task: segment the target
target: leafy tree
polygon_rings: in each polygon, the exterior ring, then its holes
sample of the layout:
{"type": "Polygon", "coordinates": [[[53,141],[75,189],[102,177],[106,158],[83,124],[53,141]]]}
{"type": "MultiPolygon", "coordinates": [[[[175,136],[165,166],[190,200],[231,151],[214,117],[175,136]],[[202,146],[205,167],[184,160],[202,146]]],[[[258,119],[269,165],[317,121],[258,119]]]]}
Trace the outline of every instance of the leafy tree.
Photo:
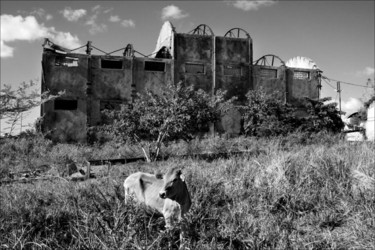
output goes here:
{"type": "Polygon", "coordinates": [[[121,141],[134,142],[140,143],[147,161],[154,161],[159,155],[161,146],[178,139],[189,140],[193,138],[198,132],[209,130],[209,124],[218,120],[223,112],[230,106],[232,100],[224,101],[224,92],[219,91],[213,96],[201,90],[195,90],[192,86],[184,87],[181,82],[176,84],[169,83],[161,94],[156,94],[148,90],[142,94],[138,94],[134,101],[131,105],[122,105],[120,110],[104,110],[104,116],[105,124],[100,128],[121,141]],[[146,148],[146,142],[149,145],[148,154],[146,148]]]}
{"type": "Polygon", "coordinates": [[[246,135],[253,136],[266,136],[285,135],[298,130],[303,132],[314,133],[325,131],[337,133],[343,129],[344,124],[340,116],[340,111],[337,110],[337,103],[325,103],[332,98],[323,98],[319,100],[315,100],[308,98],[303,98],[301,106],[297,108],[280,100],[278,93],[268,94],[261,90],[252,90],[247,93],[247,102],[242,108],[244,123],[244,131],[246,135]]]}
{"type": "Polygon", "coordinates": [[[336,133],[340,132],[344,127],[344,123],[341,118],[341,114],[337,107],[337,103],[324,103],[331,100],[333,98],[328,97],[317,100],[313,100],[306,97],[304,100],[304,108],[307,112],[309,114],[305,117],[300,118],[301,122],[300,128],[302,131],[313,132],[317,132],[324,131],[336,133]]]}
{"type": "Polygon", "coordinates": [[[258,90],[253,90],[248,92],[246,96],[247,97],[247,101],[245,105],[241,107],[243,113],[244,125],[244,131],[247,136],[267,136],[284,135],[292,131],[296,127],[298,126],[298,120],[294,116],[295,108],[288,104],[280,100],[278,93],[268,94],[262,89],[258,90]]]}
{"type": "Polygon", "coordinates": [[[367,110],[371,104],[375,101],[375,92],[368,100],[364,102],[364,106],[367,110]]]}
{"type": "Polygon", "coordinates": [[[16,125],[20,120],[23,113],[31,109],[40,105],[45,102],[56,98],[62,95],[65,92],[59,92],[58,95],[52,95],[47,91],[41,94],[40,94],[38,90],[33,89],[36,85],[36,81],[31,81],[27,83],[23,82],[17,89],[13,89],[10,85],[3,85],[0,91],[0,119],[6,119],[10,125],[9,130],[9,134],[13,134],[12,133],[16,125]]]}

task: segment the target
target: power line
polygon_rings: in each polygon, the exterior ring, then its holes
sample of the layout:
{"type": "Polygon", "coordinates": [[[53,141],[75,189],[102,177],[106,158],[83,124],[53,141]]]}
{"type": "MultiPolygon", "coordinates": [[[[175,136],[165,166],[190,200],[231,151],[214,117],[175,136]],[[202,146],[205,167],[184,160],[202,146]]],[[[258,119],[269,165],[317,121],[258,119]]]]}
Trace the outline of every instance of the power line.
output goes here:
{"type": "Polygon", "coordinates": [[[330,87],[336,91],[338,90],[330,84],[325,78],[322,78],[330,87]]]}
{"type": "Polygon", "coordinates": [[[339,82],[341,83],[350,85],[359,87],[368,88],[372,88],[372,87],[361,85],[352,83],[346,82],[339,80],[332,79],[324,76],[321,77],[324,79],[326,79],[330,81],[334,81],[339,82]]]}

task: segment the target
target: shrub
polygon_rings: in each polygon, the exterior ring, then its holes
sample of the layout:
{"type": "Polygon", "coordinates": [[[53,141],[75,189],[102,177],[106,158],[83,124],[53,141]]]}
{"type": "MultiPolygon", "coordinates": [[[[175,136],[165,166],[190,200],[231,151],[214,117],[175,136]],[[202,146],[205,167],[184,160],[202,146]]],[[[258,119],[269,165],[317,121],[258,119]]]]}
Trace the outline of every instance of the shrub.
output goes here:
{"type": "Polygon", "coordinates": [[[40,136],[34,134],[32,135],[24,136],[17,138],[5,138],[0,141],[0,168],[14,171],[29,170],[34,170],[41,165],[46,164],[49,152],[52,146],[52,142],[40,136]]]}
{"type": "Polygon", "coordinates": [[[244,131],[247,136],[266,136],[285,135],[295,130],[298,125],[298,119],[294,116],[295,108],[279,99],[276,92],[270,95],[261,89],[259,90],[253,90],[248,92],[246,96],[247,100],[246,104],[241,108],[244,114],[243,116],[244,120],[244,131]]]}
{"type": "Polygon", "coordinates": [[[158,95],[148,90],[143,94],[138,95],[132,105],[122,105],[120,110],[111,110],[104,111],[105,121],[106,125],[101,128],[121,141],[130,142],[146,142],[142,146],[147,161],[154,160],[158,157],[161,146],[169,142],[180,139],[187,140],[191,140],[199,132],[208,131],[208,124],[217,121],[220,117],[222,111],[229,105],[230,101],[224,102],[224,93],[219,91],[212,96],[202,90],[195,90],[193,86],[183,87],[181,83],[174,84],[168,83],[165,91],[158,95]],[[148,154],[146,148],[148,142],[148,154]]]}
{"type": "Polygon", "coordinates": [[[331,98],[323,98],[319,100],[313,100],[309,98],[303,98],[302,103],[300,107],[296,107],[282,101],[278,97],[278,93],[266,94],[262,89],[249,91],[247,95],[247,101],[245,105],[241,107],[243,112],[244,126],[244,131],[247,136],[272,136],[285,135],[297,131],[309,133],[316,133],[325,131],[332,133],[338,133],[343,129],[344,124],[336,107],[337,103],[325,103],[331,98]],[[303,111],[304,115],[297,115],[298,111],[303,111]]]}
{"type": "Polygon", "coordinates": [[[322,131],[326,131],[334,133],[340,132],[344,127],[344,123],[341,118],[341,114],[339,110],[337,110],[337,103],[330,103],[326,104],[324,103],[332,99],[330,98],[323,98],[319,100],[313,100],[308,98],[304,98],[303,108],[307,111],[308,115],[305,117],[300,118],[300,124],[299,129],[302,131],[312,132],[314,133],[322,131]]]}

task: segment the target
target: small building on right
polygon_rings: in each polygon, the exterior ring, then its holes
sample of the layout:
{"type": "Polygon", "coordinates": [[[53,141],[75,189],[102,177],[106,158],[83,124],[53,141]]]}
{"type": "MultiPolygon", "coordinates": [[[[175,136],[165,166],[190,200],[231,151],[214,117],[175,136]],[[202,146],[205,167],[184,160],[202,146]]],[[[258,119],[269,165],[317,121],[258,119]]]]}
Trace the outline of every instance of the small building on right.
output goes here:
{"type": "Polygon", "coordinates": [[[375,142],[375,137],[374,133],[375,127],[375,101],[373,101],[369,106],[367,110],[367,120],[365,126],[366,131],[365,129],[366,138],[368,141],[372,141],[375,142]]]}
{"type": "Polygon", "coordinates": [[[348,121],[344,129],[345,137],[346,141],[370,141],[375,142],[374,129],[375,131],[375,100],[370,100],[364,105],[365,109],[365,113],[361,114],[361,112],[356,112],[348,116],[348,121]]]}

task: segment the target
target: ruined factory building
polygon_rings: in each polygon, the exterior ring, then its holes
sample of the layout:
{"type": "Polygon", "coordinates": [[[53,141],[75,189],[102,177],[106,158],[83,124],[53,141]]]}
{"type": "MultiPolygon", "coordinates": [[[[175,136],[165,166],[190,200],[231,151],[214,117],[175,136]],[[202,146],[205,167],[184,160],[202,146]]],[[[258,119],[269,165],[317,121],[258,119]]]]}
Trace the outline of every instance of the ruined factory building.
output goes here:
{"type": "MultiPolygon", "coordinates": [[[[83,46],[86,51],[81,53],[61,47],[45,38],[42,60],[42,91],[48,90],[53,94],[65,90],[66,94],[61,98],[42,104],[41,113],[43,117],[42,128],[53,140],[62,142],[71,141],[85,142],[87,128],[98,124],[101,120],[101,110],[106,109],[116,109],[123,103],[131,103],[136,93],[141,93],[147,88],[157,93],[169,82],[177,82],[182,81],[186,86],[192,84],[197,89],[202,89],[212,94],[217,89],[227,90],[227,99],[235,95],[239,103],[244,102],[246,93],[250,90],[262,88],[268,92],[280,91],[282,100],[297,105],[300,97],[318,98],[320,87],[320,71],[310,59],[302,57],[293,58],[286,63],[276,55],[266,55],[253,62],[253,41],[251,37],[245,30],[238,28],[231,29],[223,35],[214,34],[210,27],[206,25],[200,25],[188,33],[178,33],[170,22],[164,22],[153,54],[146,56],[139,52],[129,43],[125,48],[110,53],[106,53],[97,48],[90,42],[83,46]],[[91,53],[93,49],[98,50],[102,55],[95,55],[91,53]],[[112,55],[120,51],[123,55],[112,55]]],[[[240,131],[240,114],[237,110],[222,118],[221,123],[215,124],[215,132],[237,135],[240,131]]]]}

